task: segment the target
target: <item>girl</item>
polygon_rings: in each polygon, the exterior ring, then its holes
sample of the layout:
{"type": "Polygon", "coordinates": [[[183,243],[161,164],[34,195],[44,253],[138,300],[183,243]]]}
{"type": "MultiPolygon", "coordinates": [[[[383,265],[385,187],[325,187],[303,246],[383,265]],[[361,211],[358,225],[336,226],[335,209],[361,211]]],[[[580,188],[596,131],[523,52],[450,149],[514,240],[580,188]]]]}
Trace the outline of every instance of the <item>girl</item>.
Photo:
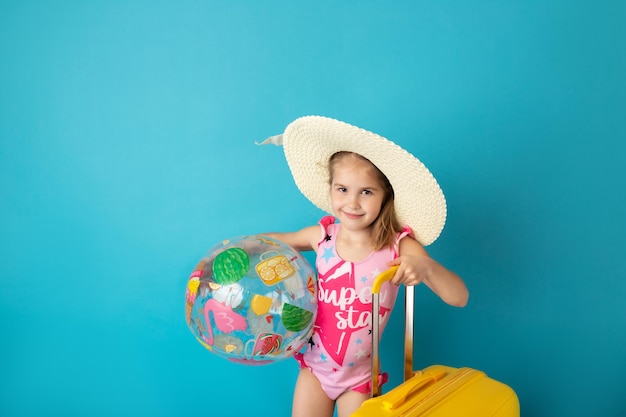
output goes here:
{"type": "MultiPolygon", "coordinates": [[[[313,337],[305,352],[295,355],[301,366],[294,393],[292,417],[332,416],[336,405],[339,417],[348,417],[371,395],[371,286],[374,278],[388,267],[397,265],[398,269],[391,282],[384,284],[381,290],[381,332],[387,322],[397,294],[399,284],[410,285],[425,284],[449,305],[463,307],[467,303],[468,292],[461,278],[428,256],[422,245],[432,243],[438,236],[445,221],[445,200],[434,178],[415,157],[382,137],[336,120],[312,116],[298,119],[287,127],[283,135],[269,139],[269,143],[283,143],[289,167],[299,188],[313,203],[337,217],[324,217],[319,224],[292,233],[269,233],[264,235],[281,240],[299,251],[315,250],[317,254],[318,290],[318,310],[313,337]],[[409,196],[401,198],[399,192],[404,192],[409,196]]],[[[379,376],[379,383],[385,383],[385,374],[379,376]]]]}

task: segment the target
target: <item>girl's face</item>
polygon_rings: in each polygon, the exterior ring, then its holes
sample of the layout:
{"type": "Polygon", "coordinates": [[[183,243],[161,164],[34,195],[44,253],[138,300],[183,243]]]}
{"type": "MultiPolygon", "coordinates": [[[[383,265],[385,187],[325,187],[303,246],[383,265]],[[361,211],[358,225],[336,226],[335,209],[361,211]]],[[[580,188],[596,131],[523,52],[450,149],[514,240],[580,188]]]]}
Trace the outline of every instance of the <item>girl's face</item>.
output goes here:
{"type": "Polygon", "coordinates": [[[385,196],[385,192],[376,175],[373,167],[370,162],[354,155],[344,155],[333,165],[331,187],[331,202],[334,213],[346,229],[357,231],[369,228],[376,219],[380,213],[385,196]]]}

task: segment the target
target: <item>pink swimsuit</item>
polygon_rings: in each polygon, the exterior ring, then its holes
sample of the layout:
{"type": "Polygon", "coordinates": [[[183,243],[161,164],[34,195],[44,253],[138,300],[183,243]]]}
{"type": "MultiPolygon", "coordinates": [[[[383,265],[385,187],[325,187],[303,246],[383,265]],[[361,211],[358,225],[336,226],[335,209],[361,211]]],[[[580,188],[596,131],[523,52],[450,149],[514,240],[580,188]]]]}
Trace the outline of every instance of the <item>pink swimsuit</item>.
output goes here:
{"type": "MultiPolygon", "coordinates": [[[[324,237],[318,245],[316,265],[319,277],[318,282],[318,310],[314,333],[309,344],[304,352],[294,355],[302,367],[308,367],[317,378],[326,394],[333,400],[350,389],[367,394],[371,389],[371,288],[374,278],[380,273],[388,268],[387,263],[398,256],[398,246],[400,239],[409,234],[411,229],[406,228],[399,234],[393,248],[386,248],[372,253],[365,259],[356,263],[345,261],[338,256],[335,246],[335,238],[340,227],[330,215],[320,221],[324,237]]],[[[386,282],[381,288],[380,299],[380,323],[381,334],[387,323],[397,295],[398,287],[386,282]]],[[[386,375],[380,375],[379,380],[386,383],[386,375]]]]}

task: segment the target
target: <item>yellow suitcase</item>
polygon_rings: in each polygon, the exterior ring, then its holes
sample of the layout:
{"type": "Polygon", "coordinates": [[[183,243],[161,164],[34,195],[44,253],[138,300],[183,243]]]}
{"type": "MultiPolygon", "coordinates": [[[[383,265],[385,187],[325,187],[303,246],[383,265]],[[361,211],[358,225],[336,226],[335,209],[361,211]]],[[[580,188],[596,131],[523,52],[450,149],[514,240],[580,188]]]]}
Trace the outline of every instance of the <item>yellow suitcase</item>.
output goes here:
{"type": "MultiPolygon", "coordinates": [[[[384,417],[407,416],[452,417],[456,416],[479,417],[520,417],[520,407],[518,398],[514,391],[504,383],[491,379],[483,372],[469,368],[454,368],[441,365],[434,365],[419,371],[413,371],[413,325],[414,287],[406,287],[405,308],[405,352],[404,381],[401,385],[382,395],[377,376],[379,372],[379,331],[378,320],[373,320],[372,383],[372,398],[365,401],[362,405],[351,417],[384,417]]],[[[397,266],[381,273],[374,282],[372,290],[372,317],[378,317],[380,288],[383,282],[392,279],[397,266]]]]}

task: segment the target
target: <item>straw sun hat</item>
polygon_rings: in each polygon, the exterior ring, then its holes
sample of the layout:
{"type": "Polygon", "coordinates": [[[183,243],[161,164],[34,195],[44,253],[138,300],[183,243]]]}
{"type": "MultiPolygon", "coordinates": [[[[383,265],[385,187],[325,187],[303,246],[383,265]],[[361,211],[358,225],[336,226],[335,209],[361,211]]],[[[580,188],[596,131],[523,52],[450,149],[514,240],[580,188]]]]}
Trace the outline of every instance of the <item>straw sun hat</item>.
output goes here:
{"type": "Polygon", "coordinates": [[[283,146],[286,159],[296,184],[300,191],[316,206],[325,212],[332,213],[329,186],[328,161],[333,154],[342,151],[357,153],[371,161],[377,168],[387,176],[394,190],[396,213],[401,224],[410,226],[416,238],[422,245],[427,246],[436,240],[442,231],[446,218],[446,202],[443,193],[434,177],[421,161],[398,145],[381,136],[358,127],[330,118],[318,116],[305,116],[297,119],[288,125],[283,134],[268,138],[263,144],[270,143],[283,146]]]}

